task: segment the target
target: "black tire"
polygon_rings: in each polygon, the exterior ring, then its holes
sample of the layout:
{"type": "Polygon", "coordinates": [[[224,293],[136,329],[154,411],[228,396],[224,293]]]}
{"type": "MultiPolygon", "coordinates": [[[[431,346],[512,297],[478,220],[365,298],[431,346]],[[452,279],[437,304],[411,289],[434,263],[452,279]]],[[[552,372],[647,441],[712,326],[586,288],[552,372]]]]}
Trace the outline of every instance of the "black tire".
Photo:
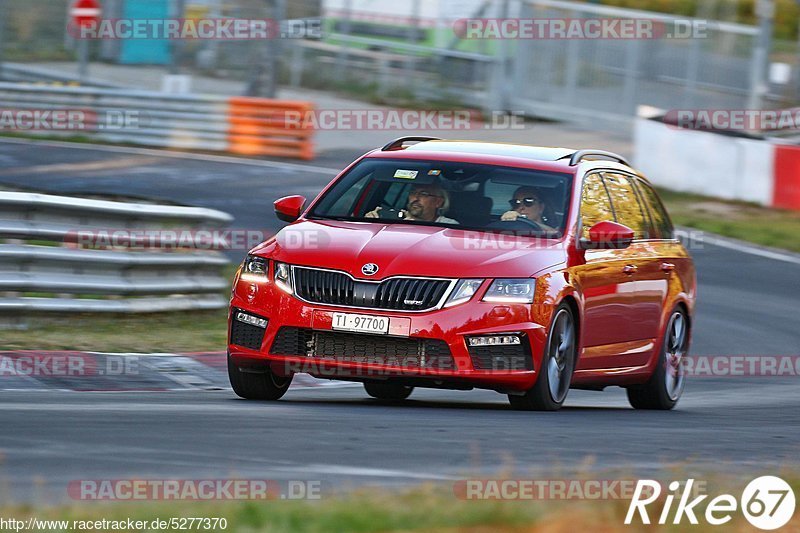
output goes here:
{"type": "Polygon", "coordinates": [[[680,308],[676,308],[672,313],[666,327],[658,362],[656,368],[648,382],[642,385],[631,386],[627,387],[627,394],[629,402],[635,409],[660,410],[672,410],[678,402],[682,393],[685,382],[685,374],[681,362],[688,349],[689,329],[689,322],[685,312],[680,308]],[[679,334],[676,330],[677,323],[681,324],[679,334]]]}
{"type": "Polygon", "coordinates": [[[509,401],[513,409],[531,411],[555,411],[561,408],[566,398],[570,386],[575,364],[577,351],[577,330],[575,318],[569,305],[562,303],[554,313],[538,377],[534,386],[522,395],[508,395],[509,401]],[[552,360],[555,364],[559,378],[556,382],[550,372],[552,360]]]}
{"type": "Polygon", "coordinates": [[[268,367],[264,367],[263,372],[245,372],[239,369],[228,355],[228,371],[230,383],[233,390],[239,397],[251,400],[278,400],[286,393],[292,381],[293,376],[283,377],[276,376],[268,367]]]}
{"type": "Polygon", "coordinates": [[[413,391],[414,387],[382,382],[364,382],[364,387],[367,394],[376,399],[398,401],[407,399],[413,391]]]}

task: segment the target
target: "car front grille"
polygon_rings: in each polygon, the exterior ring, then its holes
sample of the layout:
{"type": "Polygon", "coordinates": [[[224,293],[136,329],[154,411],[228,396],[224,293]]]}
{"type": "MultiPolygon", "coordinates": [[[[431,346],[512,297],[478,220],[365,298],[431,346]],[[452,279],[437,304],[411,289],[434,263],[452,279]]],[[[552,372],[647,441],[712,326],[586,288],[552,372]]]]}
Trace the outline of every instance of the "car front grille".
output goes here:
{"type": "Polygon", "coordinates": [[[293,267],[296,295],[308,302],[340,306],[405,311],[422,311],[436,308],[451,285],[453,280],[406,277],[389,278],[381,282],[355,280],[345,273],[301,267],[293,267]]]}
{"type": "Polygon", "coordinates": [[[364,363],[411,368],[423,368],[445,370],[455,370],[455,365],[447,343],[439,339],[407,338],[329,331],[318,331],[306,328],[282,327],[278,332],[270,350],[272,355],[285,355],[306,356],[342,362],[364,363]]]}
{"type": "Polygon", "coordinates": [[[500,371],[533,370],[532,359],[527,339],[524,335],[522,338],[522,344],[514,345],[472,346],[468,348],[474,369],[479,370],[500,371]]]}
{"type": "Polygon", "coordinates": [[[233,308],[230,331],[229,343],[254,350],[260,350],[263,340],[265,329],[254,325],[248,324],[235,319],[238,310],[233,308]]]}

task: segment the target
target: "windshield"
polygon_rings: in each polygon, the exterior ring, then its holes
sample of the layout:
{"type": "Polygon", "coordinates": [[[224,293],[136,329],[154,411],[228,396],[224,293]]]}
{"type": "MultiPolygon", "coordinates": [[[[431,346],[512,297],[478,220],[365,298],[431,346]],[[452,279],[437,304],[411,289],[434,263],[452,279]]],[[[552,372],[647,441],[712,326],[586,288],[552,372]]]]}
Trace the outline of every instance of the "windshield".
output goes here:
{"type": "Polygon", "coordinates": [[[365,159],[355,166],[330,189],[311,210],[310,218],[455,227],[472,230],[509,232],[554,238],[564,235],[572,178],[570,174],[520,168],[458,162],[380,159],[365,159]]]}

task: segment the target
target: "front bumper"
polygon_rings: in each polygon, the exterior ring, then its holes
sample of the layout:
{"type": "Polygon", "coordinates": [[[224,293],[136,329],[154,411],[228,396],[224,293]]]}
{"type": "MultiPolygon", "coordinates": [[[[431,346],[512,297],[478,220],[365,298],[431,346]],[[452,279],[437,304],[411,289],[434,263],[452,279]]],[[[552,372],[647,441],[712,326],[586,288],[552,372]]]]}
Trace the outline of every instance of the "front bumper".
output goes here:
{"type": "MultiPolygon", "coordinates": [[[[252,341],[253,326],[249,326],[251,337],[242,337],[238,331],[233,340],[229,337],[228,351],[233,362],[240,367],[258,368],[267,365],[277,374],[306,373],[323,378],[353,380],[399,379],[417,385],[450,388],[483,388],[505,391],[527,390],[534,384],[546,340],[546,320],[534,313],[534,306],[518,304],[501,305],[479,301],[479,293],[472,301],[451,307],[422,313],[356,309],[306,303],[282,291],[269,281],[247,281],[238,279],[232,293],[231,308],[267,319],[262,338],[252,341]],[[468,348],[466,337],[472,336],[508,334],[519,334],[523,345],[513,347],[524,355],[525,363],[505,364],[502,358],[478,357],[480,350],[468,348]],[[389,336],[332,331],[333,312],[345,312],[390,317],[389,336]],[[305,336],[297,349],[286,348],[287,330],[305,336]],[[359,354],[340,353],[330,358],[332,346],[338,342],[359,354]],[[249,348],[232,341],[248,338],[249,348]],[[328,347],[326,353],[319,353],[317,342],[328,347]],[[418,344],[421,348],[418,352],[412,347],[418,344]]],[[[508,353],[511,347],[493,347],[492,354],[508,353]]],[[[232,326],[241,329],[229,313],[229,334],[232,326]]]]}

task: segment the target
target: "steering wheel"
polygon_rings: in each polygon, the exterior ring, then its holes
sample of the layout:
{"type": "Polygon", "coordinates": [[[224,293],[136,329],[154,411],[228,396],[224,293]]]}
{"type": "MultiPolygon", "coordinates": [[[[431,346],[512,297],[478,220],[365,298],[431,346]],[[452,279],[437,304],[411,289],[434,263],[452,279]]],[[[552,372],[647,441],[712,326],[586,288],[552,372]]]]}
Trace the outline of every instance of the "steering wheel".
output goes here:
{"type": "Polygon", "coordinates": [[[517,217],[516,219],[510,220],[499,220],[496,224],[500,225],[511,224],[515,223],[522,222],[530,226],[538,232],[543,233],[548,233],[539,223],[525,217],[517,217]]]}
{"type": "Polygon", "coordinates": [[[378,207],[380,208],[377,219],[384,220],[396,220],[400,218],[399,214],[401,210],[394,208],[393,204],[388,203],[382,201],[378,207]]]}

